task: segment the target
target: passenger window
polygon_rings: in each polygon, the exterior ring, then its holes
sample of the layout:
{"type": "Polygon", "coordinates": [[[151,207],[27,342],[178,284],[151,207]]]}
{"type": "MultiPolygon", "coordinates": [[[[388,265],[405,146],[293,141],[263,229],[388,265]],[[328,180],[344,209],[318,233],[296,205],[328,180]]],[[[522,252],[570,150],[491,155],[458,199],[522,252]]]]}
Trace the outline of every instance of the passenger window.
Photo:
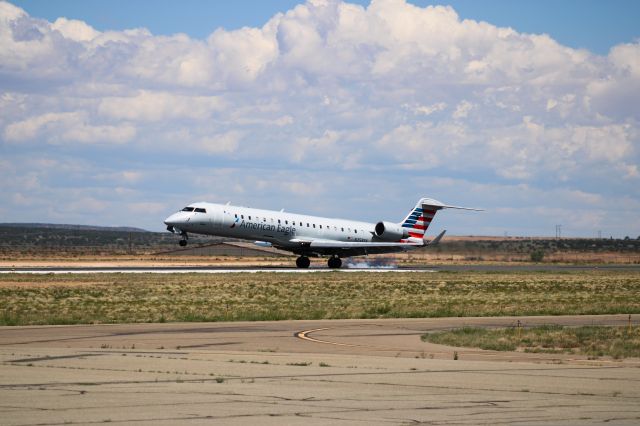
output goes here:
{"type": "Polygon", "coordinates": [[[320,223],[319,228],[322,229],[322,225],[320,223]]]}
{"type": "Polygon", "coordinates": [[[278,224],[281,224],[281,220],[279,218],[278,220],[278,224]]]}
{"type": "Polygon", "coordinates": [[[237,214],[233,215],[236,217],[234,218],[238,218],[238,215],[237,214]]]}
{"type": "Polygon", "coordinates": [[[241,215],[241,219],[244,219],[244,215],[241,215]]]}
{"type": "Polygon", "coordinates": [[[287,225],[288,224],[288,220],[285,220],[285,224],[287,225]]]}
{"type": "Polygon", "coordinates": [[[316,224],[313,224],[313,228],[316,228],[316,224]]]}
{"type": "Polygon", "coordinates": [[[248,216],[248,219],[251,220],[251,216],[248,216]]]}
{"type": "Polygon", "coordinates": [[[341,231],[344,232],[344,228],[342,226],[341,231]]]}
{"type": "Polygon", "coordinates": [[[300,226],[303,226],[303,224],[304,223],[300,222],[300,226]]]}
{"type": "Polygon", "coordinates": [[[357,229],[355,229],[354,232],[357,233],[357,229]]]}
{"type": "Polygon", "coordinates": [[[307,223],[306,226],[309,227],[310,227],[309,223],[307,223]]]}

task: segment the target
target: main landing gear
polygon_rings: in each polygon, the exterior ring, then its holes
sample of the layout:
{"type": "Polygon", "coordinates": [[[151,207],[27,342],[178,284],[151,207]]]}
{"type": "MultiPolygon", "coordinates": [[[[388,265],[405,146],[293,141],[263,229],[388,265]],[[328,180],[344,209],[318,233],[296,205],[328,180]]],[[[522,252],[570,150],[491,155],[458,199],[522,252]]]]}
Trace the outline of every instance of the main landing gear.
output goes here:
{"type": "Polygon", "coordinates": [[[296,266],[299,268],[308,268],[310,265],[310,259],[306,256],[301,256],[296,259],[296,266]]]}
{"type": "Polygon", "coordinates": [[[342,262],[340,258],[336,256],[333,256],[328,259],[328,267],[332,269],[338,269],[342,266],[342,262]]]}
{"type": "MultiPolygon", "coordinates": [[[[306,256],[302,255],[296,259],[296,267],[304,269],[310,267],[310,259],[306,256]]],[[[342,264],[341,259],[337,256],[333,256],[328,259],[328,267],[332,269],[337,269],[341,268],[342,264]]]]}

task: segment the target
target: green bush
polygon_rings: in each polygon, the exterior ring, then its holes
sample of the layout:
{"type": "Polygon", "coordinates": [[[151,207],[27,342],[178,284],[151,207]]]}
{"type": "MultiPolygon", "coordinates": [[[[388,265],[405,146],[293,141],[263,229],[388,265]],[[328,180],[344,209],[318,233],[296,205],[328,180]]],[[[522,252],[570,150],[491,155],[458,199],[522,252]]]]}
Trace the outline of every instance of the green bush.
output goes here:
{"type": "Polygon", "coordinates": [[[532,262],[542,262],[544,258],[544,251],[540,250],[536,250],[532,252],[531,251],[530,257],[532,262]]]}

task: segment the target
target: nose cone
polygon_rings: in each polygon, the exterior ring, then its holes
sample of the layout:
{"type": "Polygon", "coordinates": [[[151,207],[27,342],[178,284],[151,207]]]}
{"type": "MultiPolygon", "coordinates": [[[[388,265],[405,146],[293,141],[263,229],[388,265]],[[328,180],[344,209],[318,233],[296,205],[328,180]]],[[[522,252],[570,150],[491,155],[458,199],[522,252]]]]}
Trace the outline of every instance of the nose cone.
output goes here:
{"type": "Polygon", "coordinates": [[[179,216],[181,216],[177,213],[171,215],[164,220],[165,225],[169,226],[173,226],[179,224],[179,216]]]}
{"type": "Polygon", "coordinates": [[[165,225],[167,225],[167,230],[171,232],[181,232],[189,221],[190,219],[190,215],[183,212],[178,212],[171,215],[164,220],[165,225]]]}

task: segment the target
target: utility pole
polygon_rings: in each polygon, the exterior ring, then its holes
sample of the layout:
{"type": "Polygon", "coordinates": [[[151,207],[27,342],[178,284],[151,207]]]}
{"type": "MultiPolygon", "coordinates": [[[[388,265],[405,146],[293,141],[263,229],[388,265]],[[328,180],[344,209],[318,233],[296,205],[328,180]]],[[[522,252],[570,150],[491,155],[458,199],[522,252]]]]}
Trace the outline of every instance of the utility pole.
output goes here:
{"type": "Polygon", "coordinates": [[[559,225],[559,224],[555,226],[555,233],[556,239],[560,239],[561,237],[561,229],[562,225],[559,225]]]}

